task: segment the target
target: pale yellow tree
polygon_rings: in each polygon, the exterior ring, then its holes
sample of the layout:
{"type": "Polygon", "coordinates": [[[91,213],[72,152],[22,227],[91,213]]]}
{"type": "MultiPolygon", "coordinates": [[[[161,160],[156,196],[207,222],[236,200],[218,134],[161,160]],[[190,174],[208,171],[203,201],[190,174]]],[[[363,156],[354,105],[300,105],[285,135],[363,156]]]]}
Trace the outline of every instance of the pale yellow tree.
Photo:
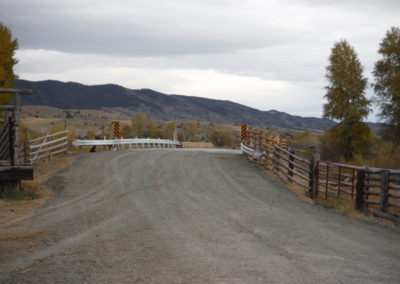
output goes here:
{"type": "MultiPolygon", "coordinates": [[[[15,74],[13,69],[14,65],[18,63],[18,61],[15,57],[15,52],[18,48],[18,41],[12,38],[12,34],[9,28],[4,25],[5,24],[0,23],[0,88],[10,88],[14,87],[14,81],[19,77],[15,74]]],[[[10,95],[2,95],[0,98],[0,104],[8,103],[10,99],[10,95]]]]}

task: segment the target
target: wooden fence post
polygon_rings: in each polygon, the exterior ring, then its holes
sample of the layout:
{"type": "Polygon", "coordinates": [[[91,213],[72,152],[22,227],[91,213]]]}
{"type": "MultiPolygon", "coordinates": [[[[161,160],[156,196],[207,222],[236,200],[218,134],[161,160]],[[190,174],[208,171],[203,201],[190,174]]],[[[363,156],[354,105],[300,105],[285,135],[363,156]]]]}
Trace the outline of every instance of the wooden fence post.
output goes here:
{"type": "Polygon", "coordinates": [[[14,156],[13,158],[14,162],[13,165],[19,165],[19,120],[20,104],[20,100],[19,93],[15,93],[15,109],[13,113],[13,125],[14,139],[13,141],[14,145],[14,153],[13,151],[14,156]]]}
{"type": "Polygon", "coordinates": [[[309,176],[309,194],[312,199],[314,199],[318,196],[319,190],[319,163],[320,157],[319,153],[314,153],[310,161],[310,166],[309,171],[310,169],[309,176]]]}
{"type": "Polygon", "coordinates": [[[390,174],[389,170],[382,170],[381,173],[381,184],[380,203],[380,211],[387,213],[388,209],[389,189],[389,174],[390,174]]]}
{"type": "MultiPolygon", "coordinates": [[[[67,144],[65,146],[65,150],[64,154],[66,155],[68,152],[68,132],[65,132],[64,134],[66,137],[67,144]]],[[[67,122],[65,119],[64,124],[64,131],[67,131],[67,122]]]]}
{"type": "Polygon", "coordinates": [[[277,170],[276,171],[277,176],[280,170],[279,163],[279,159],[280,159],[278,154],[276,153],[278,153],[278,149],[275,147],[273,147],[273,158],[274,156],[273,163],[273,169],[277,170]]]}
{"type": "Polygon", "coordinates": [[[364,196],[365,178],[365,170],[360,170],[357,172],[357,176],[356,195],[356,209],[360,211],[362,211],[364,208],[364,196]]]}
{"type": "Polygon", "coordinates": [[[30,163],[30,139],[29,130],[27,130],[26,133],[26,138],[25,138],[26,140],[24,144],[24,157],[25,155],[24,159],[25,164],[26,163],[30,163]]]}
{"type": "Polygon", "coordinates": [[[294,164],[293,164],[295,151],[293,149],[289,149],[289,151],[291,155],[289,155],[289,160],[288,173],[288,177],[289,175],[288,180],[291,184],[292,182],[292,180],[294,175],[293,171],[294,167],[294,164]]]}
{"type": "Polygon", "coordinates": [[[11,166],[17,165],[16,160],[17,162],[18,156],[16,157],[17,152],[16,149],[18,146],[16,143],[15,138],[16,140],[16,133],[15,122],[14,117],[10,117],[9,119],[10,125],[9,140],[9,144],[10,162],[11,166]]]}

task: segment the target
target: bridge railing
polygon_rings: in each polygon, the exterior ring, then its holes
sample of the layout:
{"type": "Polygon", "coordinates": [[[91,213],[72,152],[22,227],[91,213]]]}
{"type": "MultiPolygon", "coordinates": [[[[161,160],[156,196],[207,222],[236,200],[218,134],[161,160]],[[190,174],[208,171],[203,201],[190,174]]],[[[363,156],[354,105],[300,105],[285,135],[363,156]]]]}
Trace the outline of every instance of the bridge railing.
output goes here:
{"type": "Polygon", "coordinates": [[[130,148],[134,147],[138,148],[139,146],[142,148],[175,148],[181,145],[180,141],[176,141],[164,139],[140,138],[132,138],[130,139],[115,139],[93,140],[76,140],[72,142],[72,146],[107,146],[122,145],[126,145],[130,147],[130,148]]]}

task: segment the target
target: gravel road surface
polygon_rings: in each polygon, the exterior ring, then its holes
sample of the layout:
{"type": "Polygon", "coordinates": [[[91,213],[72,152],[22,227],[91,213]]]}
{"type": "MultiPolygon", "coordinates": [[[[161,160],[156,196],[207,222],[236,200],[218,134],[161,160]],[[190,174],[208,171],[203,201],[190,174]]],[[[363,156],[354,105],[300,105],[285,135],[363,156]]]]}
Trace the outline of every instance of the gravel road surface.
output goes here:
{"type": "Polygon", "coordinates": [[[33,247],[0,254],[0,283],[364,283],[400,283],[400,230],[371,222],[357,220],[331,210],[304,202],[282,185],[265,175],[260,168],[246,160],[240,152],[211,150],[178,150],[152,150],[117,152],[81,153],[74,164],[51,179],[55,197],[32,218],[27,226],[47,232],[46,236],[33,247]]]}

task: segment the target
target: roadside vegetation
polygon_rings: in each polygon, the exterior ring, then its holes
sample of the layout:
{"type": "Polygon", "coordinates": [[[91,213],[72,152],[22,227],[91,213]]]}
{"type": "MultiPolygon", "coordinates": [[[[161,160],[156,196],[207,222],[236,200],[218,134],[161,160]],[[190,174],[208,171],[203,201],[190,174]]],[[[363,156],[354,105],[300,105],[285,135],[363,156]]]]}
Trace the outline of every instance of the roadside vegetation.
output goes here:
{"type": "Polygon", "coordinates": [[[345,40],[335,43],[329,58],[329,64],[326,69],[326,77],[328,81],[325,97],[328,101],[323,105],[324,117],[335,120],[339,123],[331,129],[326,129],[324,134],[319,138],[322,158],[326,160],[342,162],[355,165],[365,165],[388,168],[400,168],[400,163],[400,27],[392,27],[381,41],[378,52],[382,58],[376,62],[373,74],[375,80],[371,85],[376,93],[372,99],[368,99],[364,93],[368,84],[367,79],[363,74],[363,68],[354,49],[345,40]],[[379,116],[384,122],[383,127],[377,135],[373,134],[368,126],[363,122],[371,110],[373,103],[380,109],[379,116]]]}
{"type": "Polygon", "coordinates": [[[113,129],[112,120],[119,120],[121,123],[121,134],[123,138],[155,138],[177,140],[181,142],[204,143],[212,143],[215,147],[238,148],[240,144],[240,139],[239,135],[240,127],[228,124],[204,122],[189,120],[162,121],[151,119],[147,113],[143,112],[138,112],[129,117],[126,113],[122,115],[116,110],[110,110],[106,111],[96,110],[63,110],[51,107],[25,106],[22,109],[22,126],[20,130],[20,142],[26,141],[27,137],[36,138],[51,133],[63,130],[65,125],[70,132],[70,139],[108,139],[113,138],[113,129]]]}
{"type": "Polygon", "coordinates": [[[0,200],[13,201],[26,200],[30,200],[35,199],[39,197],[39,195],[37,192],[37,188],[36,184],[23,182],[22,183],[21,187],[19,191],[17,191],[13,188],[3,188],[0,192],[0,200]]]}

